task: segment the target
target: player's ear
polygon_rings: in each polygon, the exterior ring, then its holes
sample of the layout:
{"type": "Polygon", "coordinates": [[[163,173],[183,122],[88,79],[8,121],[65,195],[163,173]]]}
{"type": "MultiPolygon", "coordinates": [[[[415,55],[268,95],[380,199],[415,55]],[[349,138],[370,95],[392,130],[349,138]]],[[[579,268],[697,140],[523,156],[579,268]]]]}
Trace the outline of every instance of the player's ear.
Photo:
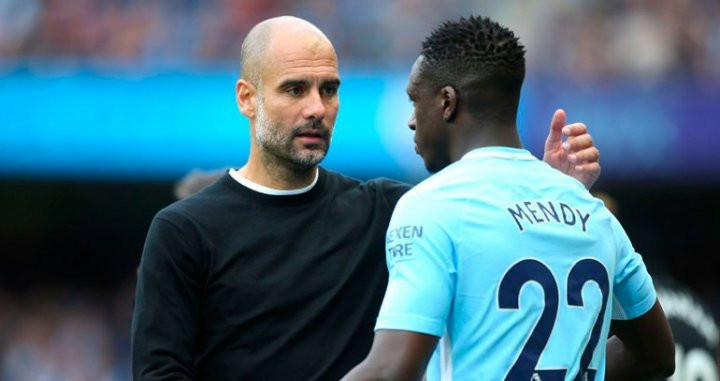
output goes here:
{"type": "Polygon", "coordinates": [[[239,79],[236,84],[236,101],[239,109],[242,114],[249,118],[253,118],[256,116],[257,104],[257,90],[255,86],[249,82],[243,79],[239,79]]]}
{"type": "Polygon", "coordinates": [[[450,86],[446,86],[441,89],[441,99],[442,105],[443,119],[447,122],[451,122],[455,117],[457,110],[457,92],[454,87],[450,86]]]}

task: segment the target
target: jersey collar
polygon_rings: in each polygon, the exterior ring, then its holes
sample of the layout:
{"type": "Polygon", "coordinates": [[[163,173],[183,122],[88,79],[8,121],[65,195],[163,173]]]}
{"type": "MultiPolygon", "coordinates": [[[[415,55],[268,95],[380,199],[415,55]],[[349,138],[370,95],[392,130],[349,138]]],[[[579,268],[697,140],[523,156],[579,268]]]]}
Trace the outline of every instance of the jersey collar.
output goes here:
{"type": "Polygon", "coordinates": [[[539,160],[525,149],[496,146],[492,146],[490,147],[483,147],[474,149],[462,156],[461,160],[465,159],[488,158],[495,158],[517,160],[539,160]]]}

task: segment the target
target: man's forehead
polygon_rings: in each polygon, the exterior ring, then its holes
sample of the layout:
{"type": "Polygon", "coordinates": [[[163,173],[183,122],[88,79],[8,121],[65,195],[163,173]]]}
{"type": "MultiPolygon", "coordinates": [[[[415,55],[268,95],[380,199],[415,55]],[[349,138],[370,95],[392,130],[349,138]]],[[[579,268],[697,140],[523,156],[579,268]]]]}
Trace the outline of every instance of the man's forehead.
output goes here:
{"type": "Polygon", "coordinates": [[[410,72],[408,79],[407,92],[410,93],[416,90],[419,84],[420,78],[420,71],[422,63],[424,59],[423,56],[419,56],[413,65],[410,72]]]}
{"type": "Polygon", "coordinates": [[[326,40],[313,35],[296,36],[296,37],[279,35],[272,38],[268,45],[268,54],[273,56],[284,57],[306,56],[311,57],[331,57],[336,60],[336,58],[333,46],[326,40]]]}
{"type": "Polygon", "coordinates": [[[287,80],[294,80],[310,82],[339,81],[339,76],[336,62],[331,60],[319,59],[315,60],[309,59],[288,59],[279,63],[278,65],[274,65],[273,69],[267,71],[267,78],[275,82],[283,82],[287,80]]]}
{"type": "Polygon", "coordinates": [[[422,68],[423,63],[425,60],[424,56],[419,56],[415,61],[412,68],[410,70],[410,74],[408,78],[408,88],[413,87],[417,87],[418,83],[420,79],[420,72],[422,68]]]}
{"type": "Polygon", "coordinates": [[[331,45],[326,41],[306,37],[294,42],[285,40],[273,41],[266,57],[266,75],[273,77],[284,77],[290,75],[300,75],[304,74],[312,76],[331,77],[338,78],[338,62],[334,51],[331,45]]]}
{"type": "Polygon", "coordinates": [[[273,66],[288,70],[299,68],[314,68],[332,70],[337,71],[338,67],[337,61],[334,57],[327,55],[312,55],[307,52],[301,52],[297,53],[291,53],[279,54],[271,60],[273,66]]]}

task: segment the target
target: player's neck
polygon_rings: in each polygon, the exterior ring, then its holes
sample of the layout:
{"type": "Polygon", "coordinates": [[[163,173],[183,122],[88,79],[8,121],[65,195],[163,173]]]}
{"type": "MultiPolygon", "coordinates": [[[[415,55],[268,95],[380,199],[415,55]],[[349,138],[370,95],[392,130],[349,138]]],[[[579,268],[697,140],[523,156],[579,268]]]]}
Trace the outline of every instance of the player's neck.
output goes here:
{"type": "Polygon", "coordinates": [[[270,188],[280,190],[286,190],[301,189],[311,184],[315,179],[317,172],[317,166],[301,170],[287,166],[269,158],[265,158],[258,154],[251,153],[247,163],[239,171],[242,176],[255,183],[270,188]]]}
{"type": "Polygon", "coordinates": [[[465,130],[459,130],[451,144],[451,159],[454,161],[458,160],[467,153],[478,148],[496,146],[516,148],[523,148],[516,126],[514,124],[511,126],[484,126],[481,128],[472,128],[465,130]]]}

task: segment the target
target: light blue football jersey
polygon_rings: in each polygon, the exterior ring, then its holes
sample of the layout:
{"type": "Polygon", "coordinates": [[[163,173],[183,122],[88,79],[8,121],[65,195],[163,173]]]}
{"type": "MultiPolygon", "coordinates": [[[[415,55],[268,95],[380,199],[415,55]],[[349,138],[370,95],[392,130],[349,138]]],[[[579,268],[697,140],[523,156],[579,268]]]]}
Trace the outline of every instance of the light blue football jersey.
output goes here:
{"type": "Polygon", "coordinates": [[[588,193],[581,183],[557,171],[525,150],[502,147],[488,147],[475,150],[418,185],[401,198],[394,212],[386,237],[386,256],[390,275],[389,282],[375,330],[387,329],[413,331],[441,337],[427,371],[428,380],[511,380],[515,381],[604,380],[605,346],[611,319],[633,319],[649,311],[656,301],[654,286],[640,255],[635,252],[624,230],[603,204],[588,193]]]}

